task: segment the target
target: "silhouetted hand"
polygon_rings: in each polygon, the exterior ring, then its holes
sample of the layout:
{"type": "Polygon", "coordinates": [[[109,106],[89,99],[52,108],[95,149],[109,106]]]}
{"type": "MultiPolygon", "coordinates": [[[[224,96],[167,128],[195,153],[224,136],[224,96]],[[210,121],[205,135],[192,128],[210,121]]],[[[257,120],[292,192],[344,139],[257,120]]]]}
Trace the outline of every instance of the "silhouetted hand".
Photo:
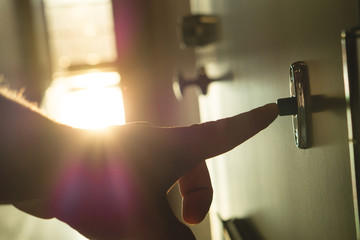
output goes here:
{"type": "Polygon", "coordinates": [[[68,143],[61,159],[65,159],[59,167],[51,183],[52,189],[48,196],[13,204],[20,209],[33,215],[45,218],[55,217],[65,222],[88,238],[97,240],[128,239],[194,239],[192,232],[175,217],[168,203],[166,196],[169,189],[179,180],[180,190],[183,197],[183,217],[186,222],[194,224],[202,221],[209,209],[212,199],[212,189],[208,171],[203,160],[225,153],[253,136],[274,121],[278,114],[276,104],[270,104],[230,118],[186,127],[165,128],[153,126],[145,123],[134,123],[109,128],[106,132],[93,132],[76,129],[70,129],[62,136],[68,143]]]}

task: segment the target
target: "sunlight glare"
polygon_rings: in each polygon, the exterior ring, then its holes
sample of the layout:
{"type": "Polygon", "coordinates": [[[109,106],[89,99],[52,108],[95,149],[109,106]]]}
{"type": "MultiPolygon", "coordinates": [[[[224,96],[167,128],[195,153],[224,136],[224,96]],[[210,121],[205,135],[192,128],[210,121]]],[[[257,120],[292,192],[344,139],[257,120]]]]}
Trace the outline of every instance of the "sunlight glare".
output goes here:
{"type": "Polygon", "coordinates": [[[115,125],[120,125],[125,123],[125,117],[122,94],[119,84],[120,80],[120,75],[115,72],[97,72],[93,73],[89,73],[67,77],[63,77],[55,78],[47,91],[41,107],[50,117],[59,122],[73,127],[87,129],[102,129],[108,126],[115,125]]]}

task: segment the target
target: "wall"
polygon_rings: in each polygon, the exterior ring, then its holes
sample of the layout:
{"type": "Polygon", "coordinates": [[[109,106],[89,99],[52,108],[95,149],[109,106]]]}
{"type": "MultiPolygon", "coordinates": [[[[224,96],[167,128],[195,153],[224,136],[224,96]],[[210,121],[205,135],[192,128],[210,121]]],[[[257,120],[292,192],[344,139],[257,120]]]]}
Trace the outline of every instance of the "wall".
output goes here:
{"type": "Polygon", "coordinates": [[[35,0],[27,1],[15,0],[13,1],[5,0],[0,3],[1,20],[0,27],[1,31],[0,48],[0,74],[3,74],[7,82],[11,88],[16,89],[24,88],[26,97],[32,101],[40,101],[51,80],[50,67],[48,55],[45,26],[41,0],[35,0]]]}

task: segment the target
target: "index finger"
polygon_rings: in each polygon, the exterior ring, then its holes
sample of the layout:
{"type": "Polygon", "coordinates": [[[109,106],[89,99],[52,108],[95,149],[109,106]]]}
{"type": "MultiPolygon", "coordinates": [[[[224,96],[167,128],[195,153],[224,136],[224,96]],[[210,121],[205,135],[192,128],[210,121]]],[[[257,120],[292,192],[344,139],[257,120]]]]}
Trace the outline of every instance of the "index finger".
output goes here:
{"type": "Polygon", "coordinates": [[[267,127],[275,120],[278,115],[278,108],[275,103],[271,103],[244,113],[231,117],[215,121],[198,124],[186,127],[169,128],[169,140],[175,147],[174,158],[167,164],[172,164],[169,174],[178,178],[182,176],[186,172],[205,159],[211,158],[224,153],[234,148],[267,127]],[[177,144],[173,144],[175,140],[177,144]]]}

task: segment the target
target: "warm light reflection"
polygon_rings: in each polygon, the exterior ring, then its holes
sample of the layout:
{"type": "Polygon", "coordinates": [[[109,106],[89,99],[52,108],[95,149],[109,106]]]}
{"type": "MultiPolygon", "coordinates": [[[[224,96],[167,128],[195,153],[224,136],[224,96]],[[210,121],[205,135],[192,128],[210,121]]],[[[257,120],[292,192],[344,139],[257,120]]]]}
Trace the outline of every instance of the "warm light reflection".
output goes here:
{"type": "Polygon", "coordinates": [[[59,122],[76,128],[93,129],[101,129],[113,125],[120,125],[125,123],[125,118],[122,95],[119,85],[120,79],[120,75],[115,72],[96,72],[66,77],[59,77],[54,79],[46,94],[42,104],[42,109],[52,118],[59,122]]]}

